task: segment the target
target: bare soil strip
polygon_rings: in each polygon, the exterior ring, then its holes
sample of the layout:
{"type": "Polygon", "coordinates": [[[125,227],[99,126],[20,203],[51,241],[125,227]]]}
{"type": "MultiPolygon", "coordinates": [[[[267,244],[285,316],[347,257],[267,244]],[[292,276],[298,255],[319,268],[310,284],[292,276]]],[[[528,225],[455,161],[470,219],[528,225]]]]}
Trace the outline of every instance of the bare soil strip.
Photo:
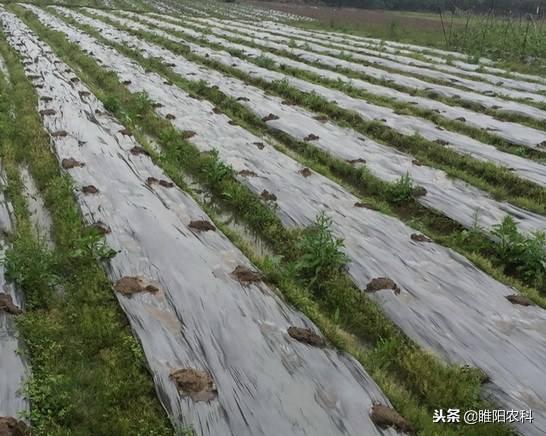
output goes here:
{"type": "MultiPolygon", "coordinates": [[[[476,268],[465,259],[449,250],[435,244],[414,241],[411,237],[414,231],[398,221],[366,208],[355,207],[357,199],[329,180],[317,174],[302,178],[300,165],[266,145],[261,151],[253,143],[260,139],[229,123],[225,116],[219,115],[210,123],[213,106],[205,101],[196,100],[167,85],[160,85],[162,78],[152,73],[147,73],[131,61],[104,47],[96,49],[95,56],[112,56],[104,64],[107,68],[117,70],[121,78],[131,78],[130,90],[138,91],[147,84],[151,98],[162,103],[159,113],[170,113],[177,116],[172,122],[182,130],[187,130],[190,124],[196,135],[190,140],[204,152],[216,146],[222,160],[233,165],[234,169],[254,171],[259,177],[239,177],[257,195],[266,191],[274,196],[278,214],[286,225],[301,227],[310,224],[320,210],[326,210],[333,220],[337,235],[345,240],[347,254],[351,260],[348,272],[363,290],[375,279],[387,278],[396,284],[397,291],[386,289],[370,293],[370,297],[379,302],[388,315],[413,340],[450,361],[480,367],[489,375],[491,382],[484,387],[501,406],[516,409],[534,408],[534,423],[525,427],[526,433],[538,435],[546,431],[546,408],[542,401],[546,387],[535,382],[545,377],[542,363],[546,358],[546,345],[542,339],[546,318],[546,311],[534,306],[513,305],[505,296],[514,294],[514,290],[494,280],[476,268]]],[[[41,14],[44,23],[51,21],[51,17],[41,14]]]]}
{"type": "Polygon", "coordinates": [[[175,187],[147,184],[148,177],[169,180],[147,155],[130,153],[138,145],[123,126],[107,115],[102,105],[65,65],[12,14],[3,11],[0,15],[11,45],[26,59],[33,61],[27,74],[41,76],[37,93],[52,98],[37,109],[55,109],[55,114],[44,118],[44,125],[51,134],[62,129],[67,134],[51,138],[59,159],[73,159],[82,163],[67,170],[77,186],[94,186],[99,189],[96,195],[77,195],[88,222],[103,223],[107,243],[119,253],[111,260],[108,270],[118,299],[143,345],[159,396],[175,426],[191,423],[199,434],[222,435],[291,434],[296,427],[301,434],[319,435],[352,434],[363,431],[367,434],[383,434],[373,423],[368,413],[374,400],[387,404],[387,400],[354,359],[333,349],[312,347],[293,340],[287,332],[290,325],[317,329],[308,319],[288,307],[263,282],[241,283],[231,274],[240,265],[253,269],[249,262],[219,231],[197,233],[188,228],[190,221],[208,218],[190,197],[175,187]],[[182,374],[196,375],[193,382],[182,374]],[[200,395],[205,390],[213,395],[200,395]]]}

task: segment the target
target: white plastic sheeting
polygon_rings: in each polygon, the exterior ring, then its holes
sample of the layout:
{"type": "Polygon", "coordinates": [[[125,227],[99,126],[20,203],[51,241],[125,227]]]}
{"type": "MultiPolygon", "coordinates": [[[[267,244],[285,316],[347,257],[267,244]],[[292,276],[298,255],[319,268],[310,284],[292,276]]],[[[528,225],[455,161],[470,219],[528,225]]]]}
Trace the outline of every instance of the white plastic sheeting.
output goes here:
{"type": "MultiPolygon", "coordinates": [[[[29,370],[21,353],[22,345],[16,328],[15,315],[0,309],[0,417],[13,417],[18,419],[28,411],[29,405],[24,395],[24,387],[29,375],[29,370]]],[[[10,234],[15,227],[11,220],[13,211],[5,192],[7,182],[0,163],[0,211],[0,231],[3,236],[0,239],[0,257],[4,258],[8,246],[4,236],[10,234]]],[[[19,308],[24,308],[23,296],[18,288],[6,280],[4,266],[0,263],[0,292],[10,295],[13,303],[19,308]]]]}
{"type": "MultiPolygon", "coordinates": [[[[353,87],[378,96],[390,97],[396,100],[414,105],[423,109],[435,111],[444,117],[453,120],[461,120],[474,127],[484,129],[512,143],[534,148],[539,144],[546,142],[546,131],[535,129],[518,123],[501,121],[491,116],[460,107],[450,105],[431,99],[413,95],[385,86],[376,85],[363,80],[352,78],[334,71],[323,69],[284,57],[270,53],[265,54],[278,66],[284,65],[296,68],[332,80],[345,82],[353,87]]],[[[259,38],[258,33],[252,33],[250,37],[245,37],[221,28],[208,28],[216,35],[241,38],[251,42],[258,40],[260,45],[277,49],[283,49],[291,52],[303,60],[330,65],[332,60],[342,67],[354,67],[360,69],[367,68],[349,61],[334,59],[328,56],[316,55],[305,50],[291,47],[259,38]]],[[[378,78],[382,79],[384,71],[378,70],[378,78]]],[[[197,25],[207,32],[207,26],[197,25]]],[[[127,14],[127,16],[137,17],[135,15],[127,14]]]]}
{"type": "MultiPolygon", "coordinates": [[[[254,143],[258,138],[229,123],[227,117],[214,113],[212,104],[185,96],[174,87],[165,85],[154,86],[160,78],[103,46],[101,56],[114,56],[103,64],[119,71],[121,79],[130,79],[129,89],[136,92],[145,84],[149,85],[151,98],[165,104],[157,111],[165,116],[169,113],[175,115],[174,124],[181,129],[191,128],[197,134],[190,139],[202,152],[216,147],[222,160],[231,165],[238,171],[247,169],[256,173],[256,177],[238,176],[250,189],[258,194],[265,190],[276,195],[277,212],[286,225],[301,227],[313,222],[318,212],[324,209],[333,220],[336,234],[345,240],[346,252],[350,259],[349,274],[362,289],[375,277],[388,276],[400,286],[402,292],[381,291],[371,295],[406,334],[424,347],[432,350],[450,361],[478,366],[488,373],[492,381],[485,388],[501,406],[520,410],[533,408],[535,422],[521,426],[520,431],[530,435],[542,435],[546,430],[546,382],[546,369],[543,364],[546,359],[546,311],[534,306],[514,306],[504,297],[516,291],[496,281],[478,269],[462,256],[434,243],[417,243],[410,238],[413,230],[395,219],[365,208],[353,207],[359,200],[328,179],[313,173],[308,178],[300,174],[301,166],[269,145],[260,150],[254,143]]],[[[47,14],[39,13],[41,20],[50,25],[57,21],[47,14]]],[[[240,344],[239,335],[242,330],[237,325],[239,333],[233,332],[234,342],[240,344]]],[[[237,355],[248,357],[237,347],[237,355]]],[[[216,307],[226,307],[219,300],[216,307]]],[[[357,432],[367,434],[365,427],[357,432]]],[[[79,34],[73,36],[74,40],[81,38],[79,34]]],[[[174,262],[171,268],[180,268],[174,262]]],[[[170,254],[171,261],[177,256],[170,254]]],[[[154,244],[158,243],[154,233],[154,244]]]]}
{"type": "MultiPolygon", "coordinates": [[[[44,118],[44,126],[52,133],[64,130],[68,136],[51,138],[59,159],[74,158],[86,165],[69,170],[76,186],[93,184],[100,191],[94,195],[78,194],[78,201],[88,222],[103,221],[111,230],[105,241],[119,253],[111,260],[108,273],[113,282],[124,276],[143,276],[156,282],[159,291],[153,294],[143,293],[126,296],[115,293],[142,344],[155,381],[157,391],[174,424],[191,423],[199,435],[266,435],[350,435],[362,432],[368,435],[395,434],[394,430],[380,430],[372,423],[368,413],[373,401],[389,403],[359,364],[351,357],[332,348],[314,348],[291,339],[286,332],[290,325],[316,327],[306,318],[283,303],[273,290],[262,283],[242,285],[230,274],[239,265],[252,267],[240,251],[218,230],[200,233],[187,228],[190,220],[207,219],[206,215],[189,196],[175,187],[149,186],[146,181],[150,177],[169,180],[147,156],[130,153],[137,142],[119,131],[124,128],[107,114],[99,101],[82,84],[73,80],[74,75],[12,13],[0,12],[0,16],[10,43],[23,57],[36,60],[27,73],[40,76],[38,95],[52,98],[52,102],[39,106],[56,110],[55,114],[44,118]],[[210,371],[219,395],[209,402],[196,402],[178,392],[169,376],[172,369],[191,367],[210,371]]],[[[193,111],[191,103],[184,110],[193,111]]]]}
{"type": "MultiPolygon", "coordinates": [[[[357,49],[373,49],[377,52],[408,56],[414,59],[425,59],[433,64],[450,65],[457,66],[463,73],[481,71],[493,75],[498,75],[501,79],[506,78],[519,79],[536,84],[546,84],[546,79],[542,77],[534,75],[521,73],[487,65],[467,62],[460,60],[469,57],[464,55],[458,59],[451,56],[442,57],[438,55],[427,54],[426,52],[417,52],[399,47],[390,47],[388,42],[378,40],[375,42],[368,42],[361,40],[352,39],[351,35],[346,35],[342,37],[336,35],[332,33],[326,33],[318,31],[306,30],[290,26],[285,26],[285,28],[297,30],[303,34],[316,37],[320,39],[324,42],[329,42],[342,43],[346,48],[357,49]]],[[[264,28],[274,29],[279,28],[278,23],[262,22],[264,28]]],[[[247,23],[241,23],[242,26],[247,23]]]]}
{"type": "MultiPolygon", "coordinates": [[[[464,76],[474,78],[480,81],[495,85],[494,89],[498,92],[499,86],[534,93],[546,91],[546,85],[535,82],[528,82],[524,80],[518,80],[493,74],[466,70],[446,63],[430,62],[398,54],[394,54],[380,48],[364,47],[355,47],[342,40],[326,45],[324,39],[310,32],[286,25],[269,23],[266,27],[262,26],[259,28],[251,24],[238,23],[237,28],[243,27],[249,30],[260,30],[263,38],[271,38],[278,36],[289,38],[296,38],[296,40],[317,43],[320,51],[330,47],[343,50],[348,56],[357,53],[372,56],[367,61],[377,63],[377,56],[404,65],[408,65],[427,69],[428,71],[421,70],[420,74],[437,79],[444,79],[459,85],[457,77],[445,76],[434,71],[437,70],[456,75],[464,75],[460,84],[464,86],[466,82],[464,76]]],[[[211,24],[220,24],[229,25],[228,21],[224,20],[205,19],[197,20],[211,24]]],[[[480,91],[480,82],[471,81],[470,85],[480,91]]],[[[543,101],[546,97],[538,95],[536,101],[543,101]]],[[[396,68],[395,64],[388,63],[391,68],[396,68]]],[[[493,88],[486,86],[485,90],[493,88]]],[[[468,68],[471,64],[464,64],[468,68]]],[[[401,71],[407,71],[403,67],[401,71]]],[[[420,71],[412,69],[412,71],[420,71]]]]}
{"type": "MultiPolygon", "coordinates": [[[[357,72],[361,72],[377,79],[394,82],[407,88],[419,90],[435,92],[445,97],[460,99],[479,104],[492,109],[521,115],[540,120],[546,120],[546,111],[537,107],[520,102],[497,97],[495,91],[482,89],[487,84],[479,84],[478,90],[467,90],[446,85],[427,82],[411,75],[405,75],[358,63],[358,59],[361,55],[353,54],[354,62],[344,60],[340,58],[327,55],[330,54],[342,55],[343,51],[329,48],[320,49],[314,44],[308,44],[311,49],[325,53],[321,55],[306,51],[300,54],[311,60],[318,60],[333,67],[339,65],[357,72]],[[486,91],[483,95],[480,91],[486,91]]],[[[248,47],[239,44],[235,44],[221,38],[217,38],[213,41],[227,47],[231,47],[249,51],[248,47]]],[[[259,44],[272,46],[273,36],[267,40],[257,32],[254,37],[258,39],[259,44]]],[[[288,60],[271,54],[267,56],[288,64],[288,60]]],[[[209,35],[209,30],[205,27],[202,33],[209,35]]],[[[323,74],[331,74],[331,72],[318,69],[323,74]]],[[[184,31],[189,34],[194,30],[186,28],[184,31]]],[[[287,49],[288,39],[285,44],[281,47],[287,49]]],[[[352,80],[344,75],[346,81],[352,80]]],[[[546,96],[539,96],[538,99],[546,98],[546,96]]],[[[493,88],[497,91],[502,88],[493,88]]],[[[237,37],[245,39],[238,34],[237,37]]],[[[311,69],[307,65],[305,69],[311,69]]]]}
{"type": "MultiPolygon", "coordinates": [[[[506,214],[511,215],[523,231],[546,229],[546,217],[531,213],[506,203],[497,202],[485,193],[463,182],[451,179],[442,171],[423,166],[415,165],[412,158],[366,138],[362,138],[350,129],[342,129],[331,123],[324,124],[313,118],[313,114],[299,108],[283,104],[281,99],[267,95],[264,91],[246,84],[242,81],[225,76],[211,69],[193,64],[186,59],[154,44],[139,39],[98,20],[90,18],[67,8],[58,8],[61,12],[71,16],[79,22],[97,28],[103,37],[136,49],[145,57],[166,59],[171,64],[174,72],[194,80],[203,80],[218,87],[225,93],[234,98],[240,98],[240,102],[262,118],[272,113],[279,118],[268,123],[273,127],[284,132],[302,141],[311,133],[319,137],[312,143],[344,160],[365,159],[370,170],[384,180],[393,181],[407,173],[411,174],[416,183],[426,188],[428,194],[418,199],[426,206],[438,210],[467,227],[471,227],[477,224],[487,229],[501,221],[506,214]]],[[[73,41],[77,41],[82,47],[100,58],[101,48],[92,38],[75,29],[51,19],[48,25],[67,34],[73,41]]],[[[141,91],[152,93],[157,86],[161,86],[161,81],[149,86],[139,81],[135,86],[141,91]]],[[[112,58],[101,58],[102,65],[110,65],[112,58]]],[[[130,77],[132,72],[114,69],[119,74],[123,73],[130,77]]]]}
{"type": "MultiPolygon", "coordinates": [[[[478,159],[489,161],[508,167],[520,176],[542,185],[546,182],[544,177],[546,168],[544,164],[499,151],[495,147],[480,142],[461,134],[439,129],[434,123],[415,117],[396,114],[394,110],[371,104],[359,99],[352,98],[341,92],[317,85],[263,68],[234,56],[224,51],[218,51],[190,43],[158,28],[151,28],[143,25],[133,20],[124,19],[98,10],[88,10],[98,16],[104,16],[112,20],[136,29],[146,30],[176,42],[187,45],[196,54],[213,59],[225,65],[238,68],[253,77],[268,81],[287,80],[289,84],[306,92],[314,92],[333,100],[342,107],[354,110],[365,120],[381,120],[389,127],[405,135],[412,135],[417,133],[432,141],[439,141],[459,152],[470,155],[478,159]]],[[[154,20],[151,24],[161,25],[154,20]]],[[[256,57],[259,53],[253,53],[256,57]]]]}

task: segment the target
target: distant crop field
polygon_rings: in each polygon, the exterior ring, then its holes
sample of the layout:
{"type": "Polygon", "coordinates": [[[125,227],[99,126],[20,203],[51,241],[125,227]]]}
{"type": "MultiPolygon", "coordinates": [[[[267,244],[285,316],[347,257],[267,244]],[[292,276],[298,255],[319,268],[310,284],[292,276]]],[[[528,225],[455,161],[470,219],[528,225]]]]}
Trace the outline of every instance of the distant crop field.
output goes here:
{"type": "Polygon", "coordinates": [[[33,2],[0,4],[0,403],[0,435],[91,435],[322,436],[419,434],[424,436],[543,435],[546,431],[546,78],[542,73],[541,23],[474,16],[450,17],[427,14],[303,7],[299,5],[151,0],[84,0],[60,4],[33,2]]]}

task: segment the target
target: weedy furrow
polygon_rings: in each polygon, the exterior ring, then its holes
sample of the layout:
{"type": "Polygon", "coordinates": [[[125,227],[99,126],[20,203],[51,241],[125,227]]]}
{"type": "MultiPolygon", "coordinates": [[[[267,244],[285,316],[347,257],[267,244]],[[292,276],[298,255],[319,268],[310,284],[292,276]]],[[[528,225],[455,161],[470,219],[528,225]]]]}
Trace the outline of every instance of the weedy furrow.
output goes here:
{"type": "MultiPolygon", "coordinates": [[[[363,138],[349,129],[342,129],[331,123],[326,124],[313,118],[317,115],[283,103],[282,99],[266,95],[262,90],[247,85],[242,81],[228,77],[210,69],[199,66],[165,49],[116,29],[109,25],[67,9],[62,9],[63,13],[73,17],[82,23],[90,25],[100,31],[103,37],[138,49],[139,53],[149,58],[162,58],[172,65],[173,71],[183,77],[190,77],[195,81],[203,80],[211,86],[217,87],[249,109],[260,118],[266,118],[272,113],[277,118],[268,122],[272,129],[280,130],[301,141],[305,140],[345,161],[355,161],[362,158],[370,170],[382,180],[393,182],[407,174],[411,175],[416,184],[425,188],[428,194],[418,198],[419,202],[446,215],[469,228],[476,225],[482,226],[487,229],[500,222],[506,214],[513,216],[521,229],[528,231],[546,228],[546,218],[494,200],[489,195],[464,183],[448,178],[444,172],[428,167],[416,164],[412,157],[395,151],[368,138],[363,138]],[[310,132],[314,139],[309,141],[310,132]],[[340,149],[339,144],[345,145],[340,149]]],[[[98,55],[98,45],[90,38],[50,17],[49,25],[69,35],[73,41],[86,41],[85,49],[98,55]]],[[[146,92],[154,99],[151,88],[143,87],[138,82],[133,86],[136,90],[146,92]]],[[[111,59],[100,59],[104,65],[108,65],[111,59]]],[[[168,108],[162,107],[163,115],[170,113],[168,108]]],[[[130,77],[132,73],[126,72],[125,76],[130,77]]]]}
{"type": "MultiPolygon", "coordinates": [[[[329,52],[335,54],[338,49],[348,56],[357,55],[364,55],[363,60],[374,64],[378,64],[377,58],[395,62],[402,65],[427,69],[428,71],[419,71],[412,68],[410,72],[416,72],[421,75],[423,74],[436,80],[441,79],[464,86],[467,82],[465,80],[470,78],[472,89],[483,91],[477,86],[484,81],[486,85],[484,90],[490,89],[489,85],[495,85],[495,90],[500,86],[515,90],[524,91],[535,94],[542,91],[546,91],[546,86],[539,83],[512,79],[507,77],[464,70],[451,65],[428,62],[419,59],[388,53],[388,51],[381,51],[376,47],[367,47],[360,50],[352,45],[325,43],[324,39],[305,31],[290,26],[279,24],[265,26],[265,31],[263,26],[259,29],[255,25],[241,23],[240,27],[253,31],[261,31],[265,38],[277,41],[303,41],[313,43],[312,49],[320,52],[329,53],[328,49],[334,49],[329,52]],[[439,71],[450,73],[443,76],[439,71]]],[[[229,24],[225,21],[203,18],[197,18],[194,20],[207,24],[229,24]]],[[[401,70],[389,61],[386,65],[393,69],[401,70]]],[[[536,95],[537,101],[544,101],[544,96],[536,95]]],[[[464,64],[469,68],[472,64],[464,64]]],[[[402,70],[403,74],[409,70],[402,70]]],[[[359,56],[354,59],[361,59],[359,56]]]]}
{"type": "MultiPolygon", "coordinates": [[[[523,178],[530,180],[543,186],[546,182],[546,166],[540,163],[502,152],[491,146],[480,142],[461,134],[440,130],[433,123],[414,117],[397,115],[390,109],[368,104],[362,100],[352,98],[343,93],[297,79],[275,71],[271,71],[240,59],[225,51],[219,51],[195,44],[161,30],[162,27],[169,28],[174,25],[164,24],[157,21],[150,23],[158,28],[144,26],[133,20],[128,20],[96,10],[92,14],[110,19],[114,22],[151,32],[174,42],[187,45],[193,53],[208,59],[212,59],[228,67],[235,68],[250,78],[254,78],[269,83],[286,83],[312,95],[323,92],[326,98],[337,98],[336,102],[339,106],[341,101],[347,100],[347,109],[356,109],[361,117],[369,121],[378,120],[384,125],[407,136],[419,134],[430,140],[439,144],[447,144],[450,150],[454,150],[474,157],[481,160],[494,162],[506,167],[523,178]]],[[[183,28],[179,26],[174,26],[183,32],[183,28]]]]}
{"type": "MultiPolygon", "coordinates": [[[[494,135],[504,139],[513,144],[519,144],[534,149],[544,142],[546,136],[546,132],[528,126],[513,122],[499,120],[492,116],[459,106],[455,100],[453,106],[436,100],[406,93],[390,87],[372,83],[358,78],[349,77],[335,70],[342,67],[371,74],[374,79],[382,82],[399,83],[396,77],[387,75],[382,71],[364,66],[360,64],[341,59],[318,55],[305,49],[295,48],[266,39],[259,39],[259,31],[253,30],[248,37],[232,31],[228,28],[220,27],[215,23],[211,30],[215,35],[224,36],[233,39],[246,41],[250,46],[255,47],[259,50],[270,48],[279,51],[287,51],[290,55],[298,58],[298,60],[268,52],[258,51],[251,53],[252,57],[260,59],[267,57],[277,68],[283,68],[282,65],[288,66],[309,74],[335,82],[337,86],[341,83],[376,97],[382,98],[386,97],[433,112],[453,121],[460,121],[466,124],[489,132],[494,135]]],[[[197,28],[207,31],[207,27],[197,23],[197,28]]],[[[509,109],[506,113],[513,113],[509,109]]],[[[499,106],[499,111],[504,110],[499,106]]],[[[191,25],[196,26],[192,21],[191,25]]]]}
{"type": "Polygon", "coordinates": [[[333,349],[307,346],[291,338],[287,331],[290,326],[316,327],[305,317],[284,304],[273,290],[260,281],[248,280],[235,273],[253,267],[239,250],[219,231],[195,231],[188,227],[191,221],[209,219],[189,196],[168,182],[168,178],[141,149],[129,131],[106,112],[104,107],[82,83],[74,81],[69,69],[11,13],[1,12],[0,16],[11,44],[25,59],[35,59],[27,74],[40,74],[46,86],[36,88],[39,96],[52,96],[46,108],[55,108],[55,114],[42,120],[50,134],[63,129],[67,135],[53,137],[52,141],[59,158],[77,163],[65,166],[77,187],[94,185],[97,189],[78,195],[78,201],[87,220],[104,230],[106,241],[117,253],[107,268],[118,299],[142,344],[155,380],[158,393],[175,426],[191,423],[200,434],[229,435],[290,434],[296,425],[302,434],[323,435],[354,433],[383,434],[372,422],[368,413],[374,401],[389,404],[377,387],[354,359],[333,349]],[[185,376],[206,382],[202,389],[191,389],[185,376]],[[150,178],[168,183],[153,183],[150,178]]]}
{"type": "MultiPolygon", "coordinates": [[[[158,98],[160,92],[167,94],[163,109],[178,116],[172,121],[182,129],[183,114],[191,114],[195,136],[189,139],[204,152],[216,146],[222,160],[233,164],[236,170],[254,171],[259,177],[246,177],[246,185],[277,205],[276,211],[287,225],[300,227],[310,224],[319,212],[326,208],[333,221],[337,235],[345,240],[347,254],[351,260],[348,272],[362,289],[374,289],[374,279],[389,277],[396,285],[393,289],[373,292],[371,296],[409,337],[452,362],[474,364],[489,374],[492,382],[484,388],[504,407],[526,409],[533,402],[535,417],[533,424],[526,427],[529,434],[539,434],[546,429],[546,411],[536,407],[542,394],[535,381],[544,378],[544,368],[538,363],[546,358],[546,347],[540,337],[546,318],[546,311],[532,306],[515,306],[506,299],[514,290],[497,282],[476,268],[464,258],[436,244],[417,242],[410,237],[415,232],[398,221],[371,210],[354,206],[358,199],[318,174],[303,178],[298,163],[266,146],[260,151],[253,143],[256,138],[218,117],[213,126],[221,131],[220,137],[208,121],[213,108],[210,103],[180,96],[176,89],[156,83],[160,78],[146,72],[104,46],[99,52],[114,55],[110,62],[104,62],[105,68],[113,68],[133,79],[128,86],[150,84],[150,98],[158,98]],[[500,319],[509,320],[511,328],[507,329],[498,323],[500,319]],[[517,348],[519,352],[506,354],[507,347],[517,348]]],[[[46,24],[50,19],[41,17],[46,24]]]]}
{"type": "MultiPolygon", "coordinates": [[[[416,90],[436,93],[441,96],[457,100],[465,101],[492,109],[527,117],[542,121],[546,120],[546,111],[539,106],[546,101],[546,97],[538,94],[526,93],[514,91],[504,91],[502,87],[487,86],[486,84],[479,84],[473,88],[463,87],[458,87],[458,82],[462,82],[462,78],[446,81],[428,81],[422,80],[422,76],[413,71],[408,73],[408,75],[398,74],[394,68],[384,69],[373,67],[379,63],[368,60],[364,65],[356,61],[365,60],[363,55],[351,54],[354,61],[348,60],[342,50],[317,47],[315,43],[307,43],[305,55],[309,58],[313,57],[335,68],[338,64],[356,72],[360,72],[382,81],[399,85],[409,90],[416,90]],[[526,104],[527,100],[537,105],[526,104]],[[333,53],[333,56],[319,53],[333,53]],[[319,52],[318,54],[313,54],[313,50],[319,52]],[[504,96],[507,92],[511,96],[504,96]],[[311,51],[307,50],[308,45],[311,51]]],[[[215,39],[209,36],[209,40],[221,43],[227,47],[231,47],[240,50],[245,50],[241,44],[228,42],[225,38],[215,39]]],[[[258,37],[259,43],[270,46],[275,43],[258,37]]],[[[276,37],[283,40],[289,45],[289,39],[276,37]]],[[[187,33],[192,31],[191,27],[186,29],[187,33]]],[[[169,25],[170,21],[164,21],[169,25]]],[[[202,33],[207,34],[206,30],[202,33]]]]}

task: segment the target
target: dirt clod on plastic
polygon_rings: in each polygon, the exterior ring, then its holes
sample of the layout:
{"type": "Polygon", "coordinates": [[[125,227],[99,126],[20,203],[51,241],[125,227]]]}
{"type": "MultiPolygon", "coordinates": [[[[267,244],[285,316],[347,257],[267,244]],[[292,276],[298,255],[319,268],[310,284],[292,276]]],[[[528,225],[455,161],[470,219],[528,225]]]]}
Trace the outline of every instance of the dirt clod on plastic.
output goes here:
{"type": "Polygon", "coordinates": [[[412,432],[412,427],[410,423],[397,412],[393,409],[387,406],[377,403],[372,406],[370,413],[370,417],[373,422],[379,427],[383,429],[388,427],[392,427],[399,431],[408,433],[412,432]]]}
{"type": "Polygon", "coordinates": [[[239,175],[247,177],[256,177],[257,175],[258,174],[253,171],[245,169],[238,172],[239,175]]]}
{"type": "Polygon", "coordinates": [[[13,417],[0,417],[0,436],[26,436],[31,434],[27,426],[24,422],[13,417]]]}
{"type": "Polygon", "coordinates": [[[150,156],[149,155],[148,151],[144,148],[140,146],[133,146],[135,147],[131,148],[130,152],[132,155],[137,156],[142,154],[148,156],[150,156]]]}
{"type": "Polygon", "coordinates": [[[266,201],[276,201],[277,199],[276,195],[266,190],[263,190],[260,196],[263,199],[266,201]]]}
{"type": "Polygon", "coordinates": [[[51,134],[52,137],[55,138],[65,137],[68,136],[68,132],[64,130],[59,130],[52,133],[51,134]]]}
{"type": "Polygon", "coordinates": [[[214,225],[209,221],[205,220],[193,220],[189,223],[188,227],[199,232],[210,231],[215,231],[216,229],[214,225]]]}
{"type": "Polygon", "coordinates": [[[217,397],[217,389],[211,376],[205,371],[192,368],[182,368],[171,372],[170,377],[175,383],[178,390],[191,398],[195,401],[210,401],[217,397]]]}
{"type": "Polygon", "coordinates": [[[77,167],[81,167],[85,166],[85,164],[73,158],[64,158],[66,159],[62,159],[61,164],[62,168],[65,169],[71,169],[77,167]]]}
{"type": "Polygon", "coordinates": [[[96,194],[100,191],[93,185],[87,185],[82,187],[82,192],[85,194],[96,194]]]}
{"type": "Polygon", "coordinates": [[[316,135],[312,133],[308,135],[304,138],[305,143],[306,142],[314,141],[320,139],[319,136],[316,135]]]}
{"type": "MultiPolygon", "coordinates": [[[[4,293],[0,293],[0,311],[3,311],[10,314],[17,315],[21,314],[22,310],[17,306],[13,303],[12,297],[8,294],[4,293]]],[[[2,435],[1,431],[0,435],[2,435]]]]}
{"type": "Polygon", "coordinates": [[[298,171],[299,174],[306,178],[312,175],[312,171],[308,168],[306,167],[298,171]]]}
{"type": "Polygon", "coordinates": [[[360,208],[364,208],[372,210],[377,210],[379,209],[375,206],[369,203],[361,202],[356,202],[354,205],[354,207],[360,208]]]}
{"type": "Polygon", "coordinates": [[[42,109],[44,110],[40,110],[39,112],[41,116],[51,116],[56,114],[56,111],[53,109],[42,109]]]}
{"type": "Polygon", "coordinates": [[[182,133],[182,135],[184,139],[188,139],[194,137],[197,133],[194,131],[188,130],[184,130],[182,133]]]}
{"type": "Polygon", "coordinates": [[[312,346],[321,347],[325,346],[325,342],[324,338],[307,328],[292,326],[287,329],[287,333],[293,338],[300,342],[302,342],[312,346]]]}
{"type": "Polygon", "coordinates": [[[245,266],[239,265],[232,271],[231,275],[238,281],[243,284],[247,284],[261,281],[263,277],[260,272],[251,270],[245,266]]]}
{"type": "Polygon", "coordinates": [[[101,221],[98,221],[94,223],[89,227],[97,231],[99,234],[104,235],[111,233],[111,228],[107,225],[101,221]]]}
{"type": "Polygon", "coordinates": [[[516,294],[512,294],[514,295],[509,295],[505,297],[508,301],[515,305],[530,306],[534,305],[534,303],[528,298],[522,295],[516,294]]]}
{"type": "Polygon", "coordinates": [[[279,117],[271,113],[266,116],[262,118],[262,121],[266,122],[276,120],[280,119],[279,118],[279,117]]]}
{"type": "Polygon", "coordinates": [[[385,277],[379,277],[371,280],[366,287],[365,292],[374,292],[386,289],[392,289],[396,295],[400,293],[400,289],[396,283],[392,279],[385,277]]]}
{"type": "Polygon", "coordinates": [[[143,277],[133,276],[126,276],[117,281],[113,286],[114,290],[126,296],[130,296],[134,294],[144,292],[148,292],[154,294],[159,292],[159,287],[153,283],[149,280],[143,277]]]}
{"type": "Polygon", "coordinates": [[[359,158],[355,159],[347,160],[346,162],[352,165],[359,164],[366,164],[366,160],[362,158],[359,158]]]}
{"type": "Polygon", "coordinates": [[[414,233],[410,235],[411,240],[412,240],[416,242],[432,242],[432,240],[423,234],[414,233]]]}

